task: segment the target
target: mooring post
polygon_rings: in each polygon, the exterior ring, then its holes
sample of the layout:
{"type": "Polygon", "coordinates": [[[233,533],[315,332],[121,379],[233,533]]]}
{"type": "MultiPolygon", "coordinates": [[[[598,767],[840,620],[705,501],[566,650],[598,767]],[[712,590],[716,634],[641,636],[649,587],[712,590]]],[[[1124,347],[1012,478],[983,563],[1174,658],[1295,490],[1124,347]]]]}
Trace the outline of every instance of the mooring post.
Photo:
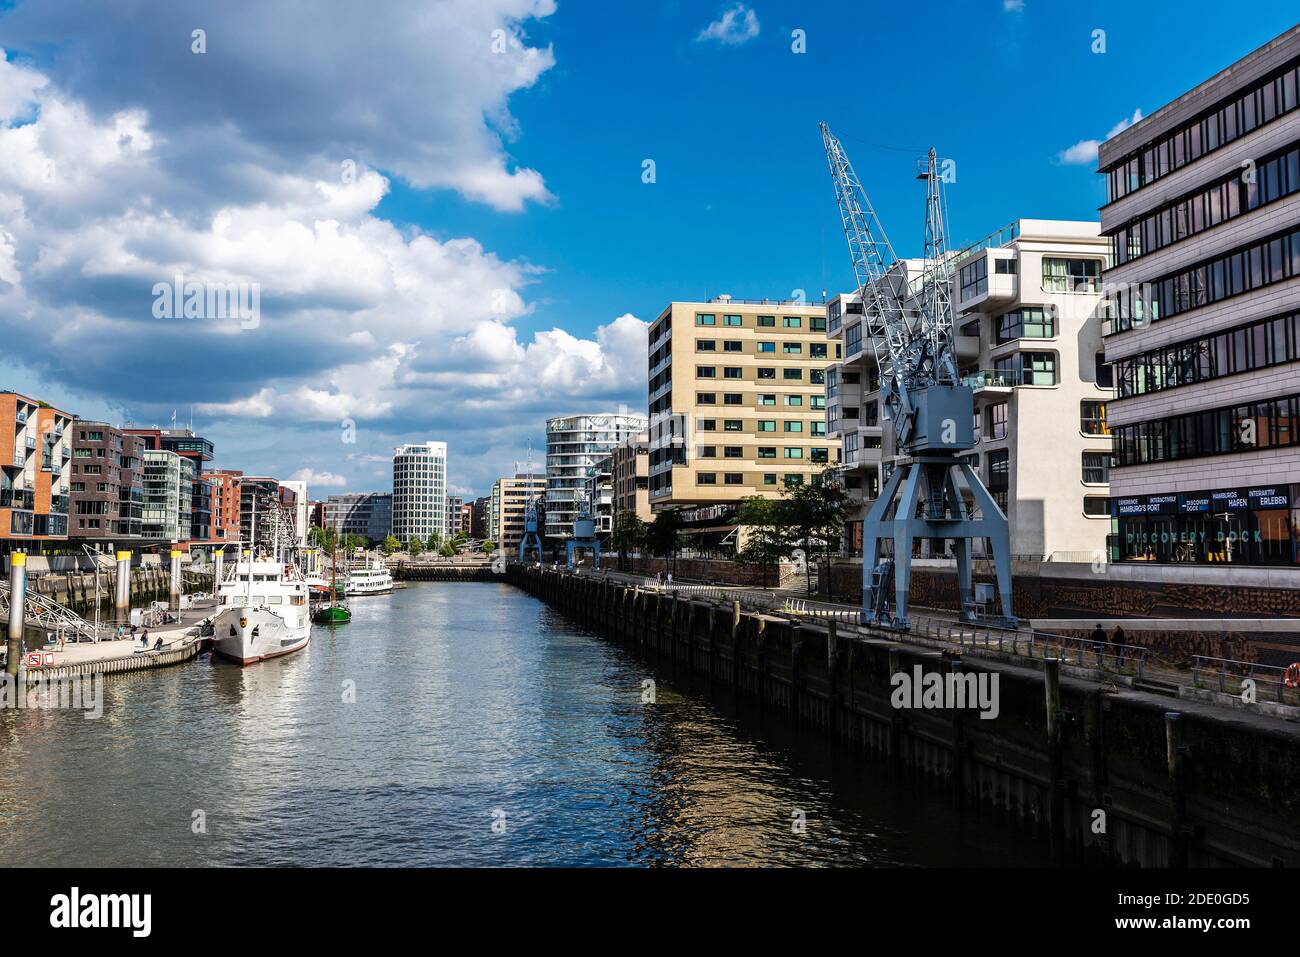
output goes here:
{"type": "Polygon", "coordinates": [[[169,610],[179,611],[180,607],[181,587],[181,551],[177,548],[173,547],[170,552],[169,610]]]}
{"type": "Polygon", "coordinates": [[[26,573],[26,554],[22,552],[13,552],[10,556],[10,584],[6,671],[10,675],[17,676],[21,660],[25,613],[26,573]]]}
{"type": "Polygon", "coordinates": [[[1060,658],[1044,659],[1046,724],[1049,764],[1049,820],[1052,860],[1060,864],[1064,858],[1064,806],[1062,740],[1062,718],[1060,686],[1060,658]]]}
{"type": "Polygon", "coordinates": [[[116,564],[114,602],[115,616],[119,623],[123,623],[129,618],[130,602],[130,572],[132,553],[128,550],[118,550],[115,555],[116,564]]]}
{"type": "Polygon", "coordinates": [[[218,594],[223,580],[224,560],[224,549],[219,548],[215,551],[214,562],[214,577],[213,592],[214,596],[218,594]]]}
{"type": "Polygon", "coordinates": [[[1184,762],[1183,725],[1181,712],[1166,712],[1165,717],[1168,773],[1172,807],[1171,823],[1172,837],[1170,866],[1182,868],[1188,867],[1188,833],[1184,762]]]}

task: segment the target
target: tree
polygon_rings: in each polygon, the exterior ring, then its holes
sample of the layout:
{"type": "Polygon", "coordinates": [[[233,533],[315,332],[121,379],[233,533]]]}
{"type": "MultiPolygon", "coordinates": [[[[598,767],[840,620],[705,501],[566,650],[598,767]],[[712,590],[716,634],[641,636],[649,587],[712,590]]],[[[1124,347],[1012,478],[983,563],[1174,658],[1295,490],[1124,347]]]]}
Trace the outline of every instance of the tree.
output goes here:
{"type": "MultiPolygon", "coordinates": [[[[782,491],[785,537],[790,548],[803,547],[809,569],[813,568],[819,548],[829,569],[830,548],[839,545],[848,504],[847,496],[834,471],[829,468],[810,482],[787,486],[782,491]]],[[[807,578],[808,593],[811,597],[811,574],[807,578]]]]}
{"type": "Polygon", "coordinates": [[[484,539],[482,543],[482,549],[485,553],[490,555],[496,548],[496,543],[490,539],[484,539]]]}
{"type": "Polygon", "coordinates": [[[425,544],[419,536],[412,536],[407,543],[407,551],[414,557],[420,555],[425,548],[425,544]]]}
{"type": "Polygon", "coordinates": [[[452,558],[457,555],[457,549],[455,544],[450,540],[444,542],[438,550],[441,556],[452,558]]]}
{"type": "Polygon", "coordinates": [[[395,536],[390,534],[385,540],[382,545],[382,549],[386,555],[391,555],[401,550],[401,543],[395,536]]]}
{"type": "Polygon", "coordinates": [[[672,567],[675,572],[675,556],[679,546],[680,531],[682,524],[680,516],[675,510],[666,510],[658,513],[649,527],[645,539],[648,546],[653,554],[672,560],[672,567]]]}
{"type": "Polygon", "coordinates": [[[611,535],[611,544],[618,552],[620,569],[627,569],[627,553],[638,551],[645,541],[650,526],[634,512],[625,512],[620,514],[611,535]]]}
{"type": "Polygon", "coordinates": [[[751,496],[741,500],[736,517],[737,524],[747,529],[745,544],[736,554],[739,564],[762,568],[764,588],[768,587],[768,569],[788,556],[793,549],[787,530],[788,502],[760,496],[751,496]]]}

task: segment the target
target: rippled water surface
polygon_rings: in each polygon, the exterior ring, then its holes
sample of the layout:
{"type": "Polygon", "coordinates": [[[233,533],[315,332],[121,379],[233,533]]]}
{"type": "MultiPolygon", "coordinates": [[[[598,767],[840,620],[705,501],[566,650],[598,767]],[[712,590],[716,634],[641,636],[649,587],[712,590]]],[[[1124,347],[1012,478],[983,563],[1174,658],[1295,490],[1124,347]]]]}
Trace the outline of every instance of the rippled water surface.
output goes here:
{"type": "Polygon", "coordinates": [[[107,679],[102,719],[86,721],[78,711],[0,711],[0,865],[852,865],[1039,864],[1040,848],[987,814],[956,810],[947,796],[909,778],[892,780],[884,768],[710,699],[706,693],[647,666],[518,590],[493,583],[422,583],[389,595],[355,599],[351,625],[315,629],[307,650],[245,669],[208,661],[107,679]],[[642,704],[642,682],[655,678],[656,703],[642,704]],[[802,834],[792,825],[798,811],[807,823],[802,834]]]}

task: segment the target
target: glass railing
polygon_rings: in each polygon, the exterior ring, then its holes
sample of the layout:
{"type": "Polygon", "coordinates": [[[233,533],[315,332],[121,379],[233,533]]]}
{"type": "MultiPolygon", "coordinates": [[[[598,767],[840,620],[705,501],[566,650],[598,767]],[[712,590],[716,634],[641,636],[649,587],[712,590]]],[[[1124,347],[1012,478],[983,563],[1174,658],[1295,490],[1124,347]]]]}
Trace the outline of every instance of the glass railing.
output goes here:
{"type": "Polygon", "coordinates": [[[961,384],[974,389],[985,388],[1006,388],[1024,386],[1048,386],[1056,384],[1054,372],[1029,370],[978,370],[961,374],[961,384]]]}

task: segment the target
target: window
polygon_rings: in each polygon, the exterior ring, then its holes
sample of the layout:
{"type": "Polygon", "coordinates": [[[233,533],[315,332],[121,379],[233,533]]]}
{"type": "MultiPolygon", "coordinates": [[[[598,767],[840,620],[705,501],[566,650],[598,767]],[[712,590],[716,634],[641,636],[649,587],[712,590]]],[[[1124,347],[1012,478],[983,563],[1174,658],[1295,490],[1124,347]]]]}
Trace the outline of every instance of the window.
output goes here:
{"type": "Polygon", "coordinates": [[[696,351],[716,351],[716,340],[696,340],[696,351]]]}
{"type": "Polygon", "coordinates": [[[809,382],[813,384],[824,384],[826,380],[826,370],[815,369],[809,371],[809,382]]]}
{"type": "Polygon", "coordinates": [[[1005,438],[1007,433],[1008,412],[1009,406],[1004,402],[992,405],[988,408],[989,426],[987,438],[991,441],[1005,438]]]}
{"type": "Polygon", "coordinates": [[[776,406],[776,394],[760,394],[758,397],[757,405],[762,406],[776,406]]]}
{"type": "Polygon", "coordinates": [[[1081,404],[1081,431],[1088,435],[1110,435],[1106,420],[1106,406],[1104,402],[1092,400],[1083,400],[1081,404]]]}
{"type": "Polygon", "coordinates": [[[1109,498],[1101,496],[1085,496],[1083,502],[1083,508],[1084,514],[1090,517],[1110,517],[1110,509],[1109,498]]]}
{"type": "Polygon", "coordinates": [[[742,431],[742,420],[724,420],[724,430],[733,432],[738,431],[742,431]]]}
{"type": "Polygon", "coordinates": [[[716,326],[716,315],[710,314],[696,314],[696,326],[716,326]]]}
{"type": "Polygon", "coordinates": [[[1098,386],[1102,388],[1113,388],[1114,384],[1113,369],[1111,365],[1106,363],[1104,353],[1096,353],[1094,361],[1094,371],[1095,381],[1098,386]]]}
{"type": "Polygon", "coordinates": [[[803,459],[803,449],[800,447],[786,447],[784,450],[784,457],[787,459],[803,459]]]}
{"type": "Polygon", "coordinates": [[[788,328],[801,328],[801,317],[795,316],[785,316],[783,319],[783,327],[788,328]]]}
{"type": "Polygon", "coordinates": [[[796,380],[801,381],[803,377],[803,370],[800,368],[786,368],[781,371],[783,372],[782,377],[785,380],[796,380]]]}
{"type": "Polygon", "coordinates": [[[696,373],[698,378],[716,378],[716,367],[708,366],[696,366],[696,373]]]}
{"type": "Polygon", "coordinates": [[[697,404],[716,404],[716,393],[697,393],[697,404]]]}
{"type": "Polygon", "coordinates": [[[763,485],[776,485],[777,481],[777,477],[775,473],[763,473],[763,485]]]}
{"type": "Polygon", "coordinates": [[[784,476],[784,484],[788,487],[795,487],[803,485],[803,478],[802,474],[796,473],[786,473],[784,476]]]}
{"type": "Polygon", "coordinates": [[[742,352],[742,342],[738,340],[724,340],[724,351],[729,352],[742,352]]]}
{"type": "Polygon", "coordinates": [[[995,274],[1004,275],[1015,275],[1017,271],[1017,261],[1014,259],[995,259],[995,274]]]}
{"type": "Polygon", "coordinates": [[[853,355],[862,350],[862,323],[857,323],[846,330],[844,345],[848,355],[853,355]]]}
{"type": "Polygon", "coordinates": [[[825,396],[815,395],[810,397],[810,407],[814,409],[825,409],[825,396]]]}
{"type": "Polygon", "coordinates": [[[1055,308],[1045,307],[1026,307],[1004,314],[997,319],[995,329],[995,343],[1000,344],[1021,338],[1051,338],[1055,336],[1055,308]]]}
{"type": "Polygon", "coordinates": [[[762,419],[757,421],[757,432],[776,432],[776,420],[768,420],[762,419]]]}
{"type": "Polygon", "coordinates": [[[742,379],[742,369],[739,367],[724,367],[724,377],[730,379],[742,379]]]}
{"type": "Polygon", "coordinates": [[[725,484],[732,485],[739,485],[743,483],[743,473],[725,473],[725,484]]]}
{"type": "Polygon", "coordinates": [[[1109,482],[1110,453],[1098,452],[1083,452],[1082,457],[1082,481],[1086,484],[1104,484],[1109,482]]]}
{"type": "Polygon", "coordinates": [[[760,341],[757,345],[757,353],[776,353],[776,343],[760,341]]]}
{"type": "Polygon", "coordinates": [[[731,327],[738,327],[742,325],[742,319],[740,315],[724,315],[724,325],[731,327]]]}
{"type": "Polygon", "coordinates": [[[799,420],[786,420],[784,423],[784,431],[788,433],[801,433],[803,430],[803,422],[799,420]]]}
{"type": "Polygon", "coordinates": [[[810,458],[813,463],[823,464],[829,462],[829,449],[815,447],[810,449],[810,458]]]}
{"type": "Polygon", "coordinates": [[[994,369],[1001,381],[1009,385],[1048,386],[1056,384],[1055,353],[1021,352],[995,360],[994,369]]]}
{"type": "Polygon", "coordinates": [[[827,357],[827,344],[821,343],[812,343],[809,347],[809,357],[815,359],[823,359],[827,357]]]}
{"type": "Polygon", "coordinates": [[[802,344],[798,343],[791,343],[787,342],[783,344],[782,350],[784,354],[802,354],[802,344]]]}
{"type": "Polygon", "coordinates": [[[986,256],[981,256],[961,269],[959,274],[960,284],[960,299],[964,301],[978,297],[987,292],[987,260],[986,256]]]}
{"type": "Polygon", "coordinates": [[[775,316],[757,316],[757,326],[763,328],[775,328],[775,316]]]}
{"type": "Polygon", "coordinates": [[[800,395],[786,395],[784,399],[786,406],[803,406],[803,397],[800,395]]]}
{"type": "Polygon", "coordinates": [[[814,316],[810,318],[809,327],[811,331],[825,332],[827,328],[827,318],[824,316],[814,316]]]}
{"type": "Polygon", "coordinates": [[[743,402],[743,396],[739,393],[724,393],[724,402],[728,405],[741,405],[743,402]]]}
{"type": "Polygon", "coordinates": [[[699,429],[702,431],[716,431],[716,419],[701,419],[699,422],[699,429]]]}
{"type": "Polygon", "coordinates": [[[1043,257],[1043,290],[1050,292],[1099,292],[1102,261],[1095,259],[1083,259],[1043,257]]]}
{"type": "Polygon", "coordinates": [[[773,367],[761,367],[757,369],[756,377],[760,380],[776,378],[776,369],[773,367]]]}
{"type": "Polygon", "coordinates": [[[696,478],[697,485],[717,485],[717,480],[716,473],[697,473],[696,478]]]}
{"type": "Polygon", "coordinates": [[[824,422],[815,421],[811,423],[810,435],[824,437],[827,433],[827,424],[824,422]]]}
{"type": "Polygon", "coordinates": [[[743,455],[743,447],[737,446],[726,446],[724,449],[724,456],[727,458],[741,458],[743,455]]]}
{"type": "Polygon", "coordinates": [[[769,459],[776,458],[776,447],[758,447],[757,452],[757,457],[760,459],[769,459]]]}
{"type": "Polygon", "coordinates": [[[701,446],[699,449],[699,455],[703,458],[711,458],[716,457],[716,446],[701,446]]]}

